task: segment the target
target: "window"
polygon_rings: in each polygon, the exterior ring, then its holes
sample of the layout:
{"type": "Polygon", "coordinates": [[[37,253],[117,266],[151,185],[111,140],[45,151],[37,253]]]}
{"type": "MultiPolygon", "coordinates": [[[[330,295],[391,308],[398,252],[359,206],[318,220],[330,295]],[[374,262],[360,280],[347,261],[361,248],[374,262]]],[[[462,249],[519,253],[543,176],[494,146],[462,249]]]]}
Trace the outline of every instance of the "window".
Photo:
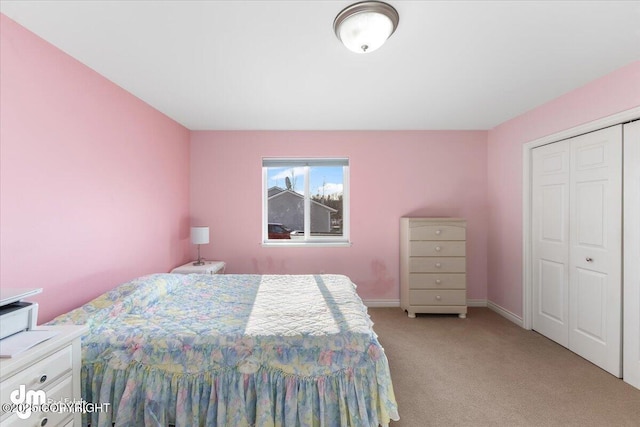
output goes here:
{"type": "Polygon", "coordinates": [[[263,173],[263,213],[262,217],[263,243],[269,244],[288,245],[349,244],[349,197],[348,188],[349,166],[348,159],[342,158],[325,159],[273,158],[264,158],[262,163],[263,173]]]}

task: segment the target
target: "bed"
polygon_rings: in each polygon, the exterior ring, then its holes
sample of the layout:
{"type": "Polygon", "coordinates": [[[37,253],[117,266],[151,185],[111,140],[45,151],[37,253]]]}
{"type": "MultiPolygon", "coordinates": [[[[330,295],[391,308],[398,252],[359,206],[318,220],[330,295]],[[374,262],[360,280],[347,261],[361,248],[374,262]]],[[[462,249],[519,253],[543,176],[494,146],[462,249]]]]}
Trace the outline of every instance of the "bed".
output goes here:
{"type": "Polygon", "coordinates": [[[201,275],[155,274],[133,280],[54,320],[50,324],[88,324],[90,332],[83,338],[82,394],[85,402],[110,403],[111,411],[90,414],[82,420],[94,426],[225,426],[383,426],[399,418],[386,356],[372,328],[372,322],[350,279],[341,275],[201,275]]]}

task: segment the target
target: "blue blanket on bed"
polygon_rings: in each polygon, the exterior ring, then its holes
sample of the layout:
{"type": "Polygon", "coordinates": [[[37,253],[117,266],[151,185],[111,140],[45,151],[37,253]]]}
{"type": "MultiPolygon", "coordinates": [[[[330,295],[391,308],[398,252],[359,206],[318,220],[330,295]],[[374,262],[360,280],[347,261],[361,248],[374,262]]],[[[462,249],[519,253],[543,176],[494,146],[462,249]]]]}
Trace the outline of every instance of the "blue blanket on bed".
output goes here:
{"type": "Polygon", "coordinates": [[[73,311],[55,319],[51,324],[88,323],[91,332],[83,339],[83,399],[95,403],[111,403],[111,412],[93,414],[87,421],[96,426],[122,425],[235,426],[373,426],[387,424],[398,416],[387,360],[374,332],[368,315],[350,280],[342,275],[183,275],[157,274],[133,280],[73,311]]]}

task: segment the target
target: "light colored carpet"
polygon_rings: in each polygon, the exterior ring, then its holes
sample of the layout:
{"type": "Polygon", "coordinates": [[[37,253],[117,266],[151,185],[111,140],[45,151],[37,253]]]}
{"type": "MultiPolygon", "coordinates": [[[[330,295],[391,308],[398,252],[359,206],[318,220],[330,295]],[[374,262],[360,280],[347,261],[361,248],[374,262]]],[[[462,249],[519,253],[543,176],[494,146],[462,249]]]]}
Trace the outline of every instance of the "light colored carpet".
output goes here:
{"type": "Polygon", "coordinates": [[[552,341],[535,332],[525,330],[486,308],[470,308],[467,319],[460,319],[455,315],[419,315],[412,320],[399,308],[370,308],[369,313],[374,323],[374,328],[388,357],[401,421],[391,423],[391,427],[454,426],[640,426],[640,390],[634,388],[552,341]]]}

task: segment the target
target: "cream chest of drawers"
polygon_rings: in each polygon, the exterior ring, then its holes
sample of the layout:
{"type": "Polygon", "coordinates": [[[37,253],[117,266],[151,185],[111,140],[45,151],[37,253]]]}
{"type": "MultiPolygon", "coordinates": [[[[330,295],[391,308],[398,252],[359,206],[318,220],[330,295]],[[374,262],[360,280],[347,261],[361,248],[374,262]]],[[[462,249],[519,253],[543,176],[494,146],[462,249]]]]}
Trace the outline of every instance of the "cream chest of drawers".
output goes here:
{"type": "MultiPolygon", "coordinates": [[[[85,326],[41,326],[36,329],[56,330],[59,334],[11,358],[0,359],[0,397],[3,409],[0,413],[0,425],[9,427],[20,426],[61,426],[68,427],[81,425],[81,413],[64,410],[58,410],[54,412],[32,412],[26,419],[22,419],[14,412],[5,412],[5,405],[11,403],[10,396],[23,386],[27,396],[36,396],[37,391],[43,391],[48,402],[80,402],[81,398],[81,353],[80,340],[82,335],[89,329],[85,326]]],[[[24,400],[35,401],[33,397],[24,400]]]]}
{"type": "Polygon", "coordinates": [[[401,306],[412,319],[418,313],[456,313],[462,318],[466,317],[467,310],[466,299],[466,221],[458,218],[414,218],[402,217],[400,224],[400,296],[401,306]]]}

